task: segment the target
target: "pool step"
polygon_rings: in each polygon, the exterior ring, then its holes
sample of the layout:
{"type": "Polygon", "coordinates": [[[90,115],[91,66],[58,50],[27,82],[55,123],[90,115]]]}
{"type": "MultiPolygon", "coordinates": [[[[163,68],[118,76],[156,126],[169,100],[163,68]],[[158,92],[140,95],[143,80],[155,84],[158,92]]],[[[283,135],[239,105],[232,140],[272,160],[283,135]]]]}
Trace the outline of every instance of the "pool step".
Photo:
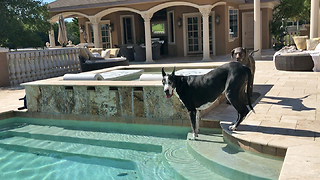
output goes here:
{"type": "Polygon", "coordinates": [[[146,141],[146,138],[140,138],[140,136],[135,136],[134,139],[132,135],[112,133],[99,132],[95,132],[76,130],[68,129],[55,126],[48,126],[34,125],[30,124],[28,125],[6,131],[7,134],[13,136],[17,136],[36,139],[43,140],[49,140],[53,141],[74,143],[92,145],[113,148],[125,149],[138,151],[149,152],[162,153],[162,148],[161,144],[152,144],[146,141]]]}
{"type": "Polygon", "coordinates": [[[187,146],[181,146],[179,147],[175,147],[167,149],[164,153],[164,155],[169,165],[173,168],[179,173],[180,177],[176,179],[200,180],[207,180],[211,179],[218,180],[226,180],[228,179],[214,172],[203,166],[194,158],[188,153],[187,146]]]}
{"type": "MultiPolygon", "coordinates": [[[[259,156],[255,154],[245,151],[233,145],[226,143],[223,138],[223,134],[215,134],[205,133],[203,134],[199,134],[199,137],[195,140],[187,140],[187,144],[188,152],[201,164],[208,169],[217,173],[224,176],[229,179],[278,179],[280,172],[282,163],[278,162],[282,160],[278,158],[270,158],[259,156]]],[[[188,134],[188,139],[192,137],[191,133],[188,134]]]]}
{"type": "Polygon", "coordinates": [[[52,156],[57,158],[72,157],[76,156],[81,157],[86,159],[97,158],[105,160],[106,164],[101,165],[107,166],[111,166],[116,168],[129,169],[135,169],[135,163],[120,156],[116,156],[120,153],[110,152],[113,149],[103,147],[99,147],[84,145],[75,144],[60,142],[56,142],[48,140],[41,140],[29,138],[21,137],[3,137],[0,140],[0,147],[10,150],[21,152],[26,152],[46,156],[52,156]],[[102,154],[99,152],[108,152],[108,154],[102,154]],[[108,155],[111,153],[113,156],[108,155]]]}

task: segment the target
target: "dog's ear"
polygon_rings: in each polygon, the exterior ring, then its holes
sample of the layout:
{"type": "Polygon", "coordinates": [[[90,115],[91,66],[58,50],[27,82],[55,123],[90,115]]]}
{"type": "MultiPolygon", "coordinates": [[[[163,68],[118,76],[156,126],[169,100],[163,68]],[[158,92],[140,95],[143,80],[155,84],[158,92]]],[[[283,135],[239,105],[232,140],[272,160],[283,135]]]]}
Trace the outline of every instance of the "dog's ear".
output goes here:
{"type": "Polygon", "coordinates": [[[231,52],[231,59],[234,57],[234,53],[235,49],[234,48],[231,52]]]}
{"type": "Polygon", "coordinates": [[[175,66],[173,69],[172,76],[176,75],[175,74],[175,66]]]}
{"type": "Polygon", "coordinates": [[[163,77],[167,75],[166,74],[164,70],[164,68],[162,68],[162,75],[163,77]]]}
{"type": "Polygon", "coordinates": [[[241,49],[245,52],[246,57],[248,54],[248,49],[244,48],[241,49]]]}

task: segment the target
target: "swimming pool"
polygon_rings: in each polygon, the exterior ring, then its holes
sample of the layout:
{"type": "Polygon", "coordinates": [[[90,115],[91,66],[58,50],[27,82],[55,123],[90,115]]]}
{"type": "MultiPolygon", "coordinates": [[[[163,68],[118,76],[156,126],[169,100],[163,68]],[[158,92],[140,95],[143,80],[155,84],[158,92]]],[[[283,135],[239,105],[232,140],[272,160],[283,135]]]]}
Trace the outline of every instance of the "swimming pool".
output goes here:
{"type": "Polygon", "coordinates": [[[190,128],[154,125],[145,125],[117,123],[78,121],[23,118],[14,117],[0,121],[0,179],[96,179],[208,179],[229,179],[231,174],[247,179],[278,179],[282,163],[281,159],[268,158],[242,151],[224,141],[220,130],[208,129],[202,129],[205,135],[214,137],[216,142],[212,142],[212,153],[221,156],[219,162],[225,156],[235,157],[232,163],[238,164],[242,162],[241,157],[250,157],[251,163],[250,167],[257,165],[261,166],[263,160],[263,171],[273,173],[261,178],[261,168],[256,170],[251,168],[249,174],[229,167],[218,162],[218,172],[206,167],[207,163],[197,156],[192,147],[193,142],[186,140],[190,128]]]}

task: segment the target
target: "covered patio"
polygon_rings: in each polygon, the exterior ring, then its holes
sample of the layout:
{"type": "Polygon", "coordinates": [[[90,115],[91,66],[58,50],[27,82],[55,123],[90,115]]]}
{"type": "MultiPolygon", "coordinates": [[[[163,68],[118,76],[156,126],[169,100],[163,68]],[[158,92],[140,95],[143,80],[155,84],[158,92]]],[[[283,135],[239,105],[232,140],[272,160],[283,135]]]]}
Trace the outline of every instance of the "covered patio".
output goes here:
{"type": "MultiPolygon", "coordinates": [[[[52,23],[56,22],[61,13],[65,18],[72,17],[78,17],[80,30],[85,33],[80,38],[82,43],[91,43],[97,48],[111,48],[117,46],[130,46],[136,44],[144,46],[146,62],[154,62],[152,47],[154,41],[162,41],[161,52],[162,57],[176,57],[201,56],[204,61],[212,60],[212,56],[228,54],[234,48],[240,46],[246,47],[252,49],[267,49],[271,48],[271,38],[268,26],[272,14],[272,10],[275,5],[279,4],[279,0],[251,1],[238,0],[214,1],[172,1],[168,2],[142,1],[133,2],[123,1],[118,2],[102,0],[96,3],[76,1],[64,1],[58,0],[49,4],[49,9],[52,23]]],[[[260,57],[260,50],[256,55],[260,57]]],[[[51,40],[53,40],[52,33],[51,34],[51,40]]]]}

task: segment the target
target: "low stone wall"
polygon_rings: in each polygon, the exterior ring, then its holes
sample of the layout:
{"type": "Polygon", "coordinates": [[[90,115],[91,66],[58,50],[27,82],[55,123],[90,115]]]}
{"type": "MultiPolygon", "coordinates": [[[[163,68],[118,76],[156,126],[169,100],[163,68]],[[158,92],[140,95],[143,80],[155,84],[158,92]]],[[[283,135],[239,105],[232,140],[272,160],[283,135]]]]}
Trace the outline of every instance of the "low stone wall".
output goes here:
{"type": "MultiPolygon", "coordinates": [[[[41,118],[46,113],[48,117],[77,120],[78,119],[91,121],[92,120],[102,121],[149,124],[171,125],[182,126],[190,126],[190,122],[188,112],[177,96],[167,99],[163,90],[163,86],[160,80],[158,81],[67,81],[60,77],[37,81],[21,84],[25,87],[28,110],[29,114],[41,114],[41,118]]],[[[150,70],[151,67],[161,71],[162,64],[158,66],[152,65],[140,65],[138,66],[122,66],[101,70],[93,71],[90,73],[100,73],[112,70],[121,69],[143,69],[150,70]]],[[[199,113],[201,117],[211,109],[219,105],[225,98],[222,94],[213,105],[208,109],[199,113]]],[[[213,68],[213,66],[200,66],[188,65],[184,67],[180,66],[181,69],[194,68],[213,68]]],[[[165,67],[170,71],[172,67],[165,67]]]]}
{"type": "Polygon", "coordinates": [[[162,86],[131,87],[97,86],[72,86],[52,85],[30,86],[26,85],[25,89],[27,97],[28,107],[28,111],[33,112],[58,113],[67,114],[79,114],[100,115],[108,117],[118,116],[127,117],[140,117],[166,119],[189,119],[187,110],[175,95],[173,98],[167,99],[164,94],[162,86]]]}

